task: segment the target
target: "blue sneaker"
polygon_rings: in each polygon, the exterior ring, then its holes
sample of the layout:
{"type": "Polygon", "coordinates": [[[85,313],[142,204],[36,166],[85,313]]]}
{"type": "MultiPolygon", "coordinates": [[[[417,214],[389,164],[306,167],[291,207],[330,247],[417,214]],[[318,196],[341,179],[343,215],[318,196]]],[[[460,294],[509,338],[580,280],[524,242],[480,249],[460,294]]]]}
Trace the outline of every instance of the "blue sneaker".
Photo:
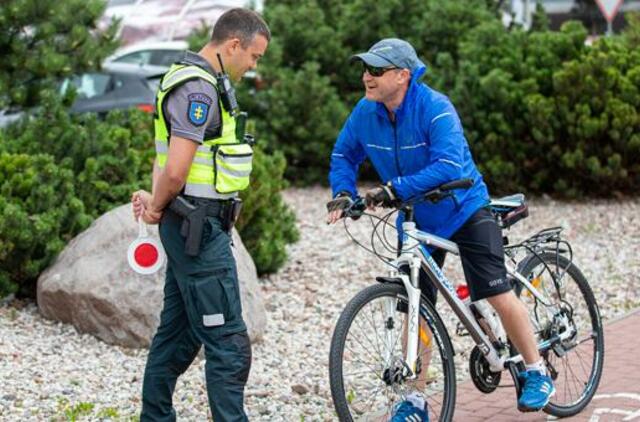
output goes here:
{"type": "Polygon", "coordinates": [[[550,399],[556,391],[551,378],[547,375],[544,375],[539,371],[532,370],[523,372],[519,374],[519,379],[522,384],[522,391],[518,403],[518,409],[523,412],[537,411],[542,409],[549,403],[550,399]]]}
{"type": "Polygon", "coordinates": [[[389,422],[428,422],[429,420],[428,414],[425,410],[415,406],[412,402],[407,400],[402,402],[397,405],[394,413],[392,417],[389,422]]]}

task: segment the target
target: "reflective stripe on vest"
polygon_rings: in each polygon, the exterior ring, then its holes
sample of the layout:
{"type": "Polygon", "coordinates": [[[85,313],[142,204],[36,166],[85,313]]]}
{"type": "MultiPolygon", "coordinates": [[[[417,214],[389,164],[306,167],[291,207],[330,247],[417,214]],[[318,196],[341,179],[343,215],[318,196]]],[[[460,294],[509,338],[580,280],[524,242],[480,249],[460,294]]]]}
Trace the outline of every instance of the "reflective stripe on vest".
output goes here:
{"type": "MultiPolygon", "coordinates": [[[[218,149],[221,144],[227,148],[242,147],[245,153],[250,153],[251,149],[247,144],[233,145],[227,144],[237,144],[235,129],[236,125],[235,119],[217,101],[222,115],[222,132],[220,137],[213,139],[205,139],[202,144],[198,147],[188,175],[184,189],[184,194],[197,197],[226,199],[237,196],[238,191],[246,188],[249,183],[249,173],[251,169],[251,157],[244,154],[244,160],[237,161],[237,157],[225,157],[224,163],[214,159],[214,150],[218,149]],[[223,172],[229,177],[216,177],[217,169],[213,171],[216,164],[224,166],[223,172]]],[[[167,161],[169,135],[163,109],[163,102],[169,92],[189,80],[199,78],[211,83],[217,90],[217,83],[215,77],[203,69],[194,65],[174,64],[165,75],[162,80],[156,99],[156,109],[157,116],[154,121],[156,156],[156,164],[163,169],[167,161]]]]}

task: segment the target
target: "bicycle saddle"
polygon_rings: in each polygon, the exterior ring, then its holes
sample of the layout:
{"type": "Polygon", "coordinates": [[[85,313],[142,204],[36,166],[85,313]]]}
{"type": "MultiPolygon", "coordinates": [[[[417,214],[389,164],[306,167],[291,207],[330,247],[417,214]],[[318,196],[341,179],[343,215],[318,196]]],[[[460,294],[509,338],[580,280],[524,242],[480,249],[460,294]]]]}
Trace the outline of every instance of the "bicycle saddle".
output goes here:
{"type": "Polygon", "coordinates": [[[502,228],[506,228],[525,218],[529,215],[528,206],[526,202],[525,195],[520,193],[490,200],[490,206],[491,210],[497,218],[502,228]]]}

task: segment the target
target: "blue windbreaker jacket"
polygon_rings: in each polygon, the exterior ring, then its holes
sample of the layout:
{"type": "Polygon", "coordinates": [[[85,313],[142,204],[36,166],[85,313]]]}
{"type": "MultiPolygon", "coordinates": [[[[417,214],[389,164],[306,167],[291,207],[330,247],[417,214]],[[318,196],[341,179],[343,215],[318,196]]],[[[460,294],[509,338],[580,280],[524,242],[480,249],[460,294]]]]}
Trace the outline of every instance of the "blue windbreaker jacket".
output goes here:
{"type": "MultiPolygon", "coordinates": [[[[471,156],[457,112],[447,97],[418,81],[427,69],[422,67],[414,73],[402,104],[395,110],[396,122],[391,121],[383,104],[371,101],[364,98],[359,101],[341,130],[333,150],[329,178],[334,196],[343,190],[357,196],[356,181],[359,165],[368,157],[372,163],[383,183],[391,182],[401,199],[406,200],[447,182],[463,178],[472,178],[475,184],[470,188],[454,191],[457,203],[451,198],[432,204],[424,202],[415,206],[415,218],[419,229],[447,238],[453,235],[475,211],[489,203],[487,188],[471,156]]],[[[401,223],[401,215],[397,224],[401,223]]]]}

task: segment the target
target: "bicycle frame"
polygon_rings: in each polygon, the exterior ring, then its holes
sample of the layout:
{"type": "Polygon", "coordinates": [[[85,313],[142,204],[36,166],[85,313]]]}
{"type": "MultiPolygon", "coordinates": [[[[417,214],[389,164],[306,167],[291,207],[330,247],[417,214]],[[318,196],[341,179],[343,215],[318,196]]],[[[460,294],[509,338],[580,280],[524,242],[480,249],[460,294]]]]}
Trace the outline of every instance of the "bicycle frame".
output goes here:
{"type": "MultiPolygon", "coordinates": [[[[416,379],[417,357],[419,334],[419,310],[420,304],[419,273],[420,267],[424,268],[430,280],[447,302],[464,326],[487,360],[492,371],[499,372],[507,368],[509,363],[518,363],[524,360],[521,355],[506,358],[500,354],[487,335],[481,328],[473,314],[457,295],[454,286],[445,276],[428,251],[426,245],[442,249],[459,256],[459,249],[455,243],[426,232],[417,229],[415,223],[405,221],[402,225],[404,236],[402,249],[400,256],[391,263],[397,268],[404,264],[408,264],[410,269],[410,275],[394,272],[392,276],[401,280],[408,294],[408,313],[407,348],[405,360],[406,368],[412,371],[404,375],[409,379],[416,379]]],[[[506,262],[507,274],[522,284],[542,303],[550,318],[554,318],[559,310],[544,294],[539,291],[522,275],[518,273],[510,263],[506,262]]],[[[565,329],[562,333],[553,338],[538,344],[539,351],[546,350],[556,342],[570,337],[573,333],[567,322],[563,321],[565,329]]]]}

